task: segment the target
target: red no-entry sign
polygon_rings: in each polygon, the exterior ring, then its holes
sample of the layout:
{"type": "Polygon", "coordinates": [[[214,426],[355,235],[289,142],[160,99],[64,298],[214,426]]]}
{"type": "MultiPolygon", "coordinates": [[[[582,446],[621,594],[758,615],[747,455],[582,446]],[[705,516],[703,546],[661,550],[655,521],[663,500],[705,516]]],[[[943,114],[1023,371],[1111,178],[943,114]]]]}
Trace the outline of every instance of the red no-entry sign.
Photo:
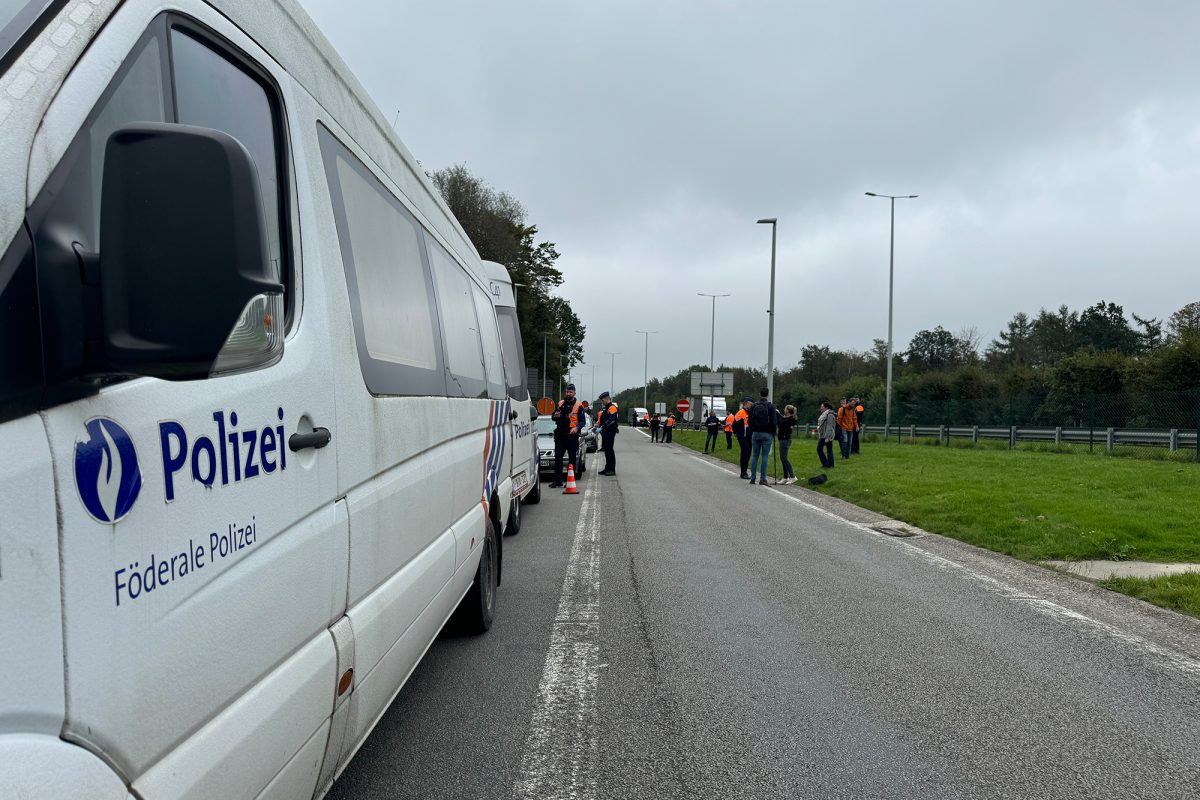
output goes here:
{"type": "Polygon", "coordinates": [[[678,411],[682,413],[686,413],[690,409],[690,404],[687,398],[683,398],[676,403],[676,407],[678,411]]]}

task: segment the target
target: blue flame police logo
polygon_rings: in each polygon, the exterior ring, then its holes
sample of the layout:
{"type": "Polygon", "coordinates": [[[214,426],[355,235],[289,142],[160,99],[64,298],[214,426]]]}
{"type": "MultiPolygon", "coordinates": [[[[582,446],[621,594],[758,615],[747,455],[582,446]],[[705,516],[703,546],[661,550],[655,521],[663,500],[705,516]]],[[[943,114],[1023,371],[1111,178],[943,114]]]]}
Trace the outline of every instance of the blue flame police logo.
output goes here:
{"type": "Polygon", "coordinates": [[[77,489],[84,507],[91,516],[101,523],[115,523],[127,515],[134,505],[142,486],[142,478],[134,445],[127,432],[114,420],[99,416],[85,423],[85,438],[75,444],[75,477],[77,489]]]}

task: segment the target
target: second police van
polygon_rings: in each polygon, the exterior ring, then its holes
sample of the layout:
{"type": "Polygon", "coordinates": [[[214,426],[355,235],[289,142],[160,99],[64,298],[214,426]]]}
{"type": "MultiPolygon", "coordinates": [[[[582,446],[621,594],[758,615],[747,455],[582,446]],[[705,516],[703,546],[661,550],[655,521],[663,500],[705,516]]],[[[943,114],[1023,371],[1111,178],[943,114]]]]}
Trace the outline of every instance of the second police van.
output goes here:
{"type": "Polygon", "coordinates": [[[0,797],[204,798],[321,796],[352,757],[452,613],[480,632],[491,625],[502,564],[502,531],[520,526],[519,497],[537,487],[520,342],[507,274],[480,258],[425,175],[307,15],[291,0],[37,0],[0,6],[0,486],[5,509],[0,535],[0,797]]]}

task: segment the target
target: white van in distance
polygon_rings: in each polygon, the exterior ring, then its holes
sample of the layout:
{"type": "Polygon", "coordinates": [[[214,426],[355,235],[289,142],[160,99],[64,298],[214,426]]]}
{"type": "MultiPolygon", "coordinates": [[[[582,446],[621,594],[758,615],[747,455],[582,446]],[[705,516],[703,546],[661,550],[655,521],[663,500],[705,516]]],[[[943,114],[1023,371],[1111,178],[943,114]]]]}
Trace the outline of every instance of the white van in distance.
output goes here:
{"type": "Polygon", "coordinates": [[[20,0],[0,6],[0,282],[0,492],[6,507],[0,545],[0,798],[297,798],[323,795],[359,747],[453,612],[477,632],[492,624],[502,563],[502,529],[514,527],[514,497],[529,492],[528,406],[514,316],[496,310],[495,267],[486,267],[422,170],[295,0],[20,0]]]}

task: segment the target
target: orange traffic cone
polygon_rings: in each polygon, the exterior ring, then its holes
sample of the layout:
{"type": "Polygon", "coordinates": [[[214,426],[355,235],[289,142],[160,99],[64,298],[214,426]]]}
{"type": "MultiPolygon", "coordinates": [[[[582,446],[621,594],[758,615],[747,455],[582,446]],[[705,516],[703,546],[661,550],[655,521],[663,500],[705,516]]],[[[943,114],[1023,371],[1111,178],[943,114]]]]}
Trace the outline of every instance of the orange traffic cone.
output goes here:
{"type": "Polygon", "coordinates": [[[568,474],[563,494],[578,494],[579,492],[576,486],[573,464],[568,464],[568,474]]]}

